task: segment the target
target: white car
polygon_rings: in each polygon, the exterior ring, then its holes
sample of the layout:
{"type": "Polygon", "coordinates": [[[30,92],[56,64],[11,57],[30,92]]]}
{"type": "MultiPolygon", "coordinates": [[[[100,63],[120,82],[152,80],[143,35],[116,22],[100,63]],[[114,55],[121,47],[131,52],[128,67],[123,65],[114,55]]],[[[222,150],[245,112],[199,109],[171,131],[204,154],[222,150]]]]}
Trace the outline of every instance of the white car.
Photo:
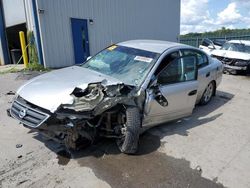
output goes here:
{"type": "Polygon", "coordinates": [[[199,49],[181,44],[161,41],[137,40],[124,42],[110,46],[88,60],[84,64],[53,71],[37,77],[31,80],[20,88],[10,110],[11,116],[17,119],[27,127],[42,133],[70,148],[76,149],[83,142],[92,142],[99,137],[115,138],[121,152],[134,154],[137,150],[140,132],[156,125],[191,115],[196,103],[206,104],[210,101],[222,79],[222,71],[223,67],[220,61],[212,58],[199,49]]]}
{"type": "Polygon", "coordinates": [[[212,51],[210,53],[212,57],[216,58],[221,61],[224,65],[224,70],[227,71],[237,73],[242,73],[242,72],[246,73],[250,73],[250,41],[244,40],[232,40],[227,42],[223,45],[221,49],[216,49],[212,51]]]}
{"type": "Polygon", "coordinates": [[[207,38],[206,38],[204,39],[203,40],[200,45],[199,48],[204,51],[210,55],[213,50],[217,50],[221,49],[222,45],[227,41],[223,39],[217,39],[211,40],[207,38]]]}

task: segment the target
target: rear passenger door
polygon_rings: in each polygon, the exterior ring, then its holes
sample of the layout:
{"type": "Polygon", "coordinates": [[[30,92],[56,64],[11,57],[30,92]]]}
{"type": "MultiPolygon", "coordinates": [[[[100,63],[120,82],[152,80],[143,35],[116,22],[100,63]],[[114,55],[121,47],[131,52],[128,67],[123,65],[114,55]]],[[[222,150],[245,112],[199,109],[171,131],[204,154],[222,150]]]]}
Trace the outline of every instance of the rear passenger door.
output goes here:
{"type": "Polygon", "coordinates": [[[198,93],[197,100],[199,100],[209,83],[210,83],[211,79],[212,71],[211,73],[211,68],[209,65],[209,60],[206,54],[202,52],[197,50],[187,49],[188,50],[183,50],[181,51],[182,55],[194,55],[197,57],[198,69],[198,93]]]}

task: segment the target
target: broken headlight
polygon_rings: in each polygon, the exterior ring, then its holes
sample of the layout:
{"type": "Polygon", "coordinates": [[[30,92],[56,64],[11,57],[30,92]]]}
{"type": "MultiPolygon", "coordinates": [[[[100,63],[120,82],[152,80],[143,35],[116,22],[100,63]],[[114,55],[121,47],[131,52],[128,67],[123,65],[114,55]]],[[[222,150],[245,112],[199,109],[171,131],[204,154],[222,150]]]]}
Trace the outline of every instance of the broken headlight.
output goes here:
{"type": "Polygon", "coordinates": [[[249,65],[249,62],[247,61],[239,60],[235,63],[235,67],[236,66],[244,67],[249,65]]]}
{"type": "Polygon", "coordinates": [[[66,109],[69,109],[74,110],[78,112],[83,111],[88,111],[92,110],[103,100],[104,96],[103,89],[100,85],[96,84],[92,84],[91,86],[90,84],[86,90],[79,89],[81,88],[76,88],[71,95],[74,99],[73,104],[69,105],[66,105],[62,106],[66,109]]]}

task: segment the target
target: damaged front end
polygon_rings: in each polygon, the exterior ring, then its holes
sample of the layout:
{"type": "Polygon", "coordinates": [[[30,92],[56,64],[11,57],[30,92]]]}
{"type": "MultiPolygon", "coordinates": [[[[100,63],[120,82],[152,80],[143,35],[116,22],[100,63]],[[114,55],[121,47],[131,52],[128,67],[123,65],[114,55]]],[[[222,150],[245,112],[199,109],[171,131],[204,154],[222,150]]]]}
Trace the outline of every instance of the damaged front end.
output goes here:
{"type": "Polygon", "coordinates": [[[250,73],[250,61],[248,60],[244,60],[236,58],[229,58],[216,55],[212,55],[212,57],[217,59],[223,63],[225,73],[226,72],[233,72],[242,71],[246,71],[246,73],[250,73]]]}
{"type": "Polygon", "coordinates": [[[126,120],[124,110],[128,106],[136,106],[142,109],[144,99],[144,95],[134,86],[122,84],[110,85],[105,85],[104,81],[99,83],[95,83],[89,84],[87,88],[83,89],[76,87],[71,94],[73,100],[71,104],[61,104],[55,112],[53,113],[32,104],[19,97],[15,100],[10,111],[11,115],[23,123],[26,127],[37,130],[44,135],[62,144],[65,144],[68,148],[77,149],[87,144],[93,143],[98,137],[119,138],[123,136],[122,133],[125,129],[124,125],[126,120]]]}

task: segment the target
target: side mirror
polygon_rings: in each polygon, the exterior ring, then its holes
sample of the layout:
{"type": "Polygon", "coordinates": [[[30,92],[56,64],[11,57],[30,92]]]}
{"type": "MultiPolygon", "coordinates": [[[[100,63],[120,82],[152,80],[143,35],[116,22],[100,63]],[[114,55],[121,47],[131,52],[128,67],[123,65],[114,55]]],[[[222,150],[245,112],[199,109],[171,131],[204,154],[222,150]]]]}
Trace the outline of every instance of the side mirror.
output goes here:
{"type": "Polygon", "coordinates": [[[163,107],[167,107],[168,105],[168,101],[166,97],[162,94],[159,88],[155,91],[154,95],[155,94],[155,96],[154,96],[156,101],[163,107]]]}
{"type": "Polygon", "coordinates": [[[92,57],[93,56],[89,56],[89,58],[88,56],[86,61],[90,60],[92,57]]]}
{"type": "Polygon", "coordinates": [[[166,107],[168,106],[168,102],[166,98],[165,98],[161,92],[159,86],[158,81],[159,80],[156,79],[152,80],[150,84],[150,88],[155,100],[161,105],[161,106],[166,107]]]}

